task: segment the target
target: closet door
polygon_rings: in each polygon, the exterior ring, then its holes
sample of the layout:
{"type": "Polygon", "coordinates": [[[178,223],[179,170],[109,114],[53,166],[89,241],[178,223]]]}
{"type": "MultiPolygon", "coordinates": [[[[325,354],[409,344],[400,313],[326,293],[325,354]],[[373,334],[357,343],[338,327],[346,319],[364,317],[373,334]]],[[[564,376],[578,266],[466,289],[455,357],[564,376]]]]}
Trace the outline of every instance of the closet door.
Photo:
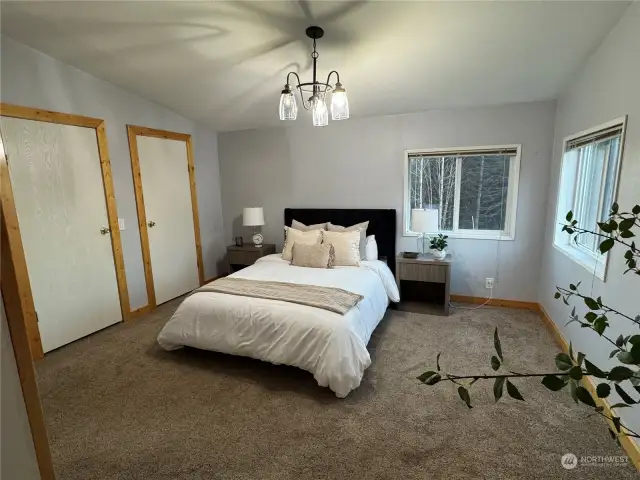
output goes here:
{"type": "Polygon", "coordinates": [[[197,246],[194,224],[194,204],[192,200],[192,192],[186,141],[150,136],[136,135],[139,171],[146,223],[145,227],[148,237],[149,253],[155,297],[155,304],[160,304],[193,290],[200,285],[197,246]]]}
{"type": "Polygon", "coordinates": [[[117,280],[111,242],[96,130],[90,128],[5,117],[1,117],[0,127],[9,165],[9,172],[32,292],[38,319],[38,324],[43,350],[46,352],[85,336],[122,320],[117,280]]]}

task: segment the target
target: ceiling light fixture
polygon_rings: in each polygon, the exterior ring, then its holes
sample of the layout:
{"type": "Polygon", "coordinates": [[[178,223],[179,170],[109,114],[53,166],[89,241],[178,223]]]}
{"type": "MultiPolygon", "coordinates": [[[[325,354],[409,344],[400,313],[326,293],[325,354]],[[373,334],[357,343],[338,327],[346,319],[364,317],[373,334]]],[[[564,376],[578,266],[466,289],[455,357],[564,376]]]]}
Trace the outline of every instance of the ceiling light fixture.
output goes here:
{"type": "Polygon", "coordinates": [[[323,37],[324,33],[322,28],[315,26],[306,28],[306,35],[313,39],[313,49],[311,56],[313,63],[313,82],[300,83],[300,78],[296,72],[290,72],[287,76],[287,81],[281,93],[279,112],[280,120],[295,120],[297,116],[297,106],[295,96],[290,85],[290,76],[294,74],[298,81],[297,87],[300,93],[303,107],[308,110],[312,110],[313,126],[326,126],[328,122],[328,111],[326,103],[326,94],[332,92],[331,101],[331,120],[341,120],[349,118],[349,108],[346,91],[340,82],[339,74],[335,70],[330,72],[325,83],[317,81],[317,59],[319,55],[316,49],[316,40],[323,37]],[[329,82],[334,73],[336,77],[336,82],[334,87],[329,82]],[[305,99],[306,92],[312,94],[309,98],[305,99]]]}

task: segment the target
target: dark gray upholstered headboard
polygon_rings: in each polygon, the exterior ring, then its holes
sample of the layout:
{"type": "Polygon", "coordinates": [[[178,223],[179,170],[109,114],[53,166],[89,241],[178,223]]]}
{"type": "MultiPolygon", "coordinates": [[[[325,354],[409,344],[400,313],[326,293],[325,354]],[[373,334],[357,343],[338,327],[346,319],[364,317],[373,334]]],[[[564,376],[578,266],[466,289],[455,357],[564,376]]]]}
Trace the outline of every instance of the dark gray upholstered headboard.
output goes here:
{"type": "Polygon", "coordinates": [[[308,208],[286,208],[284,212],[284,222],[286,226],[291,226],[292,220],[296,220],[308,225],[326,222],[330,222],[337,225],[348,226],[362,222],[369,221],[367,235],[375,235],[380,257],[386,257],[389,268],[395,275],[396,237],[396,209],[330,209],[308,208]]]}

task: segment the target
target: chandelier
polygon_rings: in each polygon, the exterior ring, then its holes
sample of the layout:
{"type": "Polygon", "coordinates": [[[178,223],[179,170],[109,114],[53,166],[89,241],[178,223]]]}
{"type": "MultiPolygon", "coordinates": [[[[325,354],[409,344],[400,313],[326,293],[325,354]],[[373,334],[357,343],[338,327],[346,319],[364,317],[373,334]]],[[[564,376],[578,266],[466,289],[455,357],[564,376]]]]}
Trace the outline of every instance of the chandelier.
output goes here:
{"type": "Polygon", "coordinates": [[[328,111],[326,103],[326,95],[331,92],[331,114],[332,120],[341,120],[349,118],[349,107],[346,92],[341,83],[338,72],[334,70],[330,72],[325,83],[317,81],[317,59],[319,55],[316,49],[316,40],[323,37],[324,33],[322,28],[315,26],[311,26],[306,29],[306,35],[313,40],[313,49],[311,56],[313,63],[313,82],[300,83],[300,78],[296,72],[288,73],[286,83],[281,93],[279,108],[279,114],[280,120],[295,120],[297,116],[297,106],[295,96],[290,85],[290,78],[293,74],[297,79],[297,85],[304,109],[312,111],[313,126],[328,126],[328,111]],[[329,82],[334,73],[337,81],[333,87],[329,82]],[[304,99],[307,94],[311,94],[309,99],[304,99]]]}

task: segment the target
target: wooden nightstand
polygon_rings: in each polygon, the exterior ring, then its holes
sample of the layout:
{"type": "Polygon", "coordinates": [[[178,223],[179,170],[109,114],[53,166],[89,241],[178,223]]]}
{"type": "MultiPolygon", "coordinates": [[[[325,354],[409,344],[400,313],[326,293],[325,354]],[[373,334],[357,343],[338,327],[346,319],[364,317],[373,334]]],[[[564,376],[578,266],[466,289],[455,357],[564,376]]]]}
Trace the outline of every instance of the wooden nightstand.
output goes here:
{"type": "Polygon", "coordinates": [[[260,258],[267,255],[276,253],[275,248],[275,244],[264,244],[260,247],[256,247],[253,245],[245,245],[241,246],[231,245],[227,246],[227,253],[230,273],[233,273],[254,263],[260,258]]]}
{"type": "Polygon", "coordinates": [[[449,315],[451,272],[452,261],[449,254],[444,260],[438,260],[429,255],[422,254],[416,259],[403,258],[400,254],[396,258],[396,281],[402,298],[398,306],[398,310],[412,311],[423,313],[432,313],[449,315]]]}

